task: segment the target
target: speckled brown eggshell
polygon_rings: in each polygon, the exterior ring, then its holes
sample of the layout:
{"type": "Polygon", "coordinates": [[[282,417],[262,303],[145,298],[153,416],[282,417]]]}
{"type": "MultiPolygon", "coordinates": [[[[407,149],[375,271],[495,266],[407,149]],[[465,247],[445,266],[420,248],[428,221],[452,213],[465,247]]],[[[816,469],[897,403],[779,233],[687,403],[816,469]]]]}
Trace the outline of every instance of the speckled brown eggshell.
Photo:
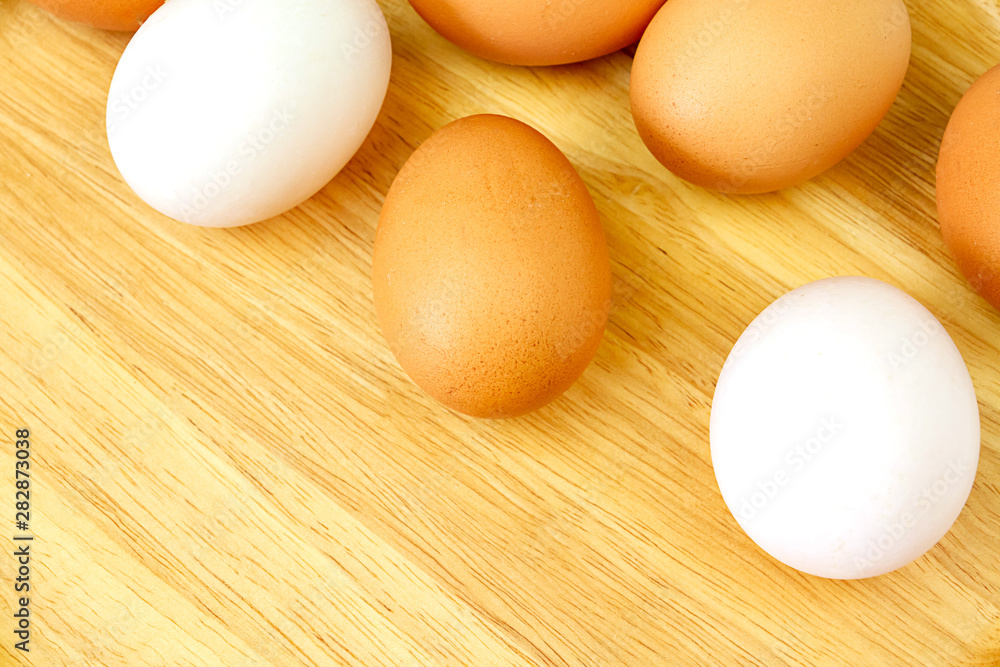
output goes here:
{"type": "Polygon", "coordinates": [[[984,74],[966,93],[953,112],[942,141],[937,166],[937,206],[942,233],[961,270],[976,290],[995,307],[1000,309],[1000,65],[984,74]]]}
{"type": "Polygon", "coordinates": [[[656,158],[676,175],[699,186],[731,193],[762,193],[790,187],[820,174],[845,158],[870,135],[892,105],[905,78],[911,49],[911,25],[904,0],[669,0],[657,14],[646,31],[637,50],[631,76],[632,113],[642,139],[656,158]]]}
{"type": "Polygon", "coordinates": [[[34,4],[62,19],[86,24],[96,28],[119,31],[135,31],[157,8],[163,4],[164,0],[29,0],[34,4]]]}
{"type": "Polygon", "coordinates": [[[637,41],[664,0],[410,0],[412,6],[436,31],[458,46],[482,58],[515,65],[555,65],[583,61],[611,53],[637,41]]]}
{"type": "Polygon", "coordinates": [[[563,393],[579,377],[594,356],[602,338],[610,305],[611,283],[608,249],[598,212],[582,179],[555,145],[527,124],[504,116],[480,115],[460,119],[436,131],[406,162],[388,192],[377,228],[373,260],[374,303],[384,336],[403,369],[426,392],[450,408],[475,417],[496,418],[517,416],[539,408],[563,393]]]}

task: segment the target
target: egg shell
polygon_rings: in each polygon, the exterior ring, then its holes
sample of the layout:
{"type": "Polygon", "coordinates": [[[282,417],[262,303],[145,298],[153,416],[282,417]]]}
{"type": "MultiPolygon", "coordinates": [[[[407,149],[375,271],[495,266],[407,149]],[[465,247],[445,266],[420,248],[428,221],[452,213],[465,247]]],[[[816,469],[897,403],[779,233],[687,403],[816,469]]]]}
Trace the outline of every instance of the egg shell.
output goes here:
{"type": "Polygon", "coordinates": [[[225,227],[249,224],[277,216],[305,201],[330,181],[354,155],[374,125],[387,91],[391,62],[390,36],[383,16],[374,0],[258,0],[236,4],[185,0],[169,0],[137,32],[121,57],[110,87],[107,114],[108,140],[114,160],[124,179],[147,204],[176,220],[204,226],[225,227]]]}
{"type": "Polygon", "coordinates": [[[450,408],[472,416],[490,418],[513,417],[541,407],[564,392],[584,371],[600,345],[610,307],[611,283],[608,250],[599,215],[586,186],[565,156],[542,134],[520,121],[498,115],[479,115],[460,119],[438,130],[409,158],[392,184],[383,206],[374,244],[373,269],[374,303],[384,336],[403,369],[426,392],[450,408]]]}
{"type": "Polygon", "coordinates": [[[816,281],[782,296],[758,316],[739,339],[720,374],[711,409],[710,436],[712,462],[722,495],[741,527],[764,550],[782,562],[801,571],[828,578],[853,579],[885,574],[920,557],[945,535],[959,515],[973,486],[980,450],[980,422],[977,400],[966,365],[947,331],[927,309],[897,288],[869,278],[847,277],[816,281]]]}
{"type": "Polygon", "coordinates": [[[632,69],[630,94],[634,120],[642,139],[656,158],[676,175],[696,185],[725,192],[747,194],[773,191],[799,184],[839,163],[869,136],[892,105],[903,82],[911,51],[911,25],[903,0],[669,0],[657,14],[639,44],[632,69]]]}
{"type": "Polygon", "coordinates": [[[120,31],[134,31],[159,7],[163,4],[164,0],[29,0],[29,1],[61,19],[85,24],[102,29],[120,31]]]}
{"type": "Polygon", "coordinates": [[[412,6],[436,31],[458,46],[482,58],[515,65],[555,65],[583,61],[608,54],[636,42],[664,0],[502,0],[498,2],[484,2],[480,0],[410,0],[412,6]]]}
{"type": "Polygon", "coordinates": [[[995,307],[1000,309],[1000,65],[988,71],[965,94],[952,114],[943,138],[938,159],[936,192],[938,212],[942,233],[961,270],[974,288],[995,307]]]}

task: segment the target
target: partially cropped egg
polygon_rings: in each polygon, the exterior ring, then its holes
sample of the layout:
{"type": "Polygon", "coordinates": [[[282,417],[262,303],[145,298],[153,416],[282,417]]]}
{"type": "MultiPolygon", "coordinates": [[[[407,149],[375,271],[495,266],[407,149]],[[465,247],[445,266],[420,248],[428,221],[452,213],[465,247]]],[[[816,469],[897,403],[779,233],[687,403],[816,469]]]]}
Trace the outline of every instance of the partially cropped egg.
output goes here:
{"type": "Polygon", "coordinates": [[[135,31],[165,0],[28,0],[61,19],[85,24],[101,29],[121,31],[135,31]]]}
{"type": "Polygon", "coordinates": [[[413,7],[434,29],[454,44],[482,58],[515,65],[556,65],[582,61],[605,55],[636,42],[664,0],[502,0],[498,2],[485,2],[481,0],[410,0],[413,7]]]}
{"type": "Polygon", "coordinates": [[[910,18],[902,0],[672,0],[663,6],[645,32],[636,53],[631,76],[631,100],[633,116],[640,135],[652,154],[676,175],[699,186],[731,193],[762,193],[793,186],[823,172],[845,158],[871,134],[895,100],[907,70],[911,46],[910,18]]]}
{"type": "Polygon", "coordinates": [[[582,179],[561,151],[538,131],[519,121],[502,116],[482,115],[460,119],[436,131],[405,163],[388,192],[379,221],[374,246],[373,269],[374,303],[384,336],[403,369],[426,392],[450,408],[472,416],[489,418],[514,417],[541,407],[567,390],[589,365],[601,341],[610,307],[611,279],[608,250],[597,209],[582,179]]]}
{"type": "Polygon", "coordinates": [[[712,405],[710,431],[712,462],[721,493],[740,526],[767,553],[793,568],[821,577],[851,579],[881,575],[906,565],[932,548],[955,523],[972,489],[980,453],[980,418],[973,384],[961,354],[941,323],[916,300],[894,287],[870,278],[844,277],[816,281],[784,295],[763,311],[743,333],[721,371],[712,405]]]}
{"type": "Polygon", "coordinates": [[[135,34],[122,56],[111,83],[107,112],[108,141],[115,162],[127,184],[151,207],[177,220],[202,226],[223,227],[251,224],[283,213],[314,195],[348,163],[373,127],[387,91],[391,64],[390,36],[383,15],[374,0],[259,0],[239,3],[169,0],[135,34]]]}
{"type": "Polygon", "coordinates": [[[967,92],[954,111],[943,138],[937,165],[937,206],[942,233],[960,268],[975,289],[995,307],[1000,309],[1000,149],[1000,65],[983,75],[967,92]]]}

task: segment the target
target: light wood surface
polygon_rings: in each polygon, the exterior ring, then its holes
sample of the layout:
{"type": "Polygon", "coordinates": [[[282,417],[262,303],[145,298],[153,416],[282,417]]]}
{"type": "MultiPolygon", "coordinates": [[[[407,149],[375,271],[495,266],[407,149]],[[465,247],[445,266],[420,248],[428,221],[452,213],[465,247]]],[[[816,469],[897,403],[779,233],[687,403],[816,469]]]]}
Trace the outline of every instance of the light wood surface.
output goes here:
{"type": "MultiPolygon", "coordinates": [[[[974,78],[1000,60],[1000,14],[994,0],[913,0],[914,48],[911,69],[898,102],[874,135],[847,162],[805,186],[765,197],[725,197],[684,184],[660,167],[638,138],[628,108],[629,55],[624,52],[581,65],[536,70],[493,65],[465,54],[433,33],[403,0],[382,0],[394,41],[393,77],[385,107],[370,138],[344,172],[304,206],[264,224],[233,230],[200,229],[171,221],[150,210],[122,182],[109,155],[103,129],[106,90],[128,37],[58,22],[20,0],[0,3],[0,348],[0,502],[5,520],[13,521],[14,431],[27,425],[33,435],[33,629],[30,660],[13,649],[13,557],[1,558],[0,663],[39,665],[548,665],[1000,665],[1000,315],[968,289],[944,247],[935,217],[933,172],[937,146],[951,110],[974,78]],[[715,379],[736,337],[757,313],[781,293],[814,279],[841,274],[871,275],[907,290],[940,318],[967,360],[981,404],[984,448],[969,503],[948,536],[926,556],[893,574],[861,582],[828,581],[797,573],[766,556],[742,532],[722,501],[710,466],[708,424],[715,379]],[[371,298],[371,245],[382,198],[402,162],[436,127],[477,111],[503,113],[527,121],[552,139],[580,170],[602,213],[613,259],[615,302],[602,348],[584,376],[563,398],[526,418],[489,423],[451,414],[421,393],[398,368],[378,331],[371,298]]],[[[13,528],[1,530],[7,553],[13,528]]]]}

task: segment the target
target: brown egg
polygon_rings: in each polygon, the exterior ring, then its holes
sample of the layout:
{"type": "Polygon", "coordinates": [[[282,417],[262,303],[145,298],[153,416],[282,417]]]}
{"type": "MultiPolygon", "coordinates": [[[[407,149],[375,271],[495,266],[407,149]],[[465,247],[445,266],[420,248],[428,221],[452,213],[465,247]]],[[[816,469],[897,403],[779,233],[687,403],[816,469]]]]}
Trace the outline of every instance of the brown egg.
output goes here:
{"type": "Polygon", "coordinates": [[[583,61],[611,53],[637,41],[664,0],[504,0],[487,2],[482,0],[410,0],[412,6],[436,31],[458,46],[482,58],[517,65],[554,65],[583,61]]]}
{"type": "Polygon", "coordinates": [[[450,408],[476,417],[512,417],[534,410],[562,394],[579,377],[593,357],[602,338],[610,305],[611,284],[609,256],[600,218],[586,186],[565,156],[545,136],[522,122],[502,116],[480,115],[460,119],[436,131],[406,162],[388,192],[377,228],[373,261],[374,302],[382,331],[401,366],[423,390],[450,408]]]}
{"type": "Polygon", "coordinates": [[[954,110],[942,140],[937,167],[937,206],[942,233],[960,268],[975,289],[996,308],[1000,309],[1000,65],[985,73],[968,91],[954,110]]]}
{"type": "Polygon", "coordinates": [[[165,0],[28,0],[61,19],[85,24],[101,29],[123,31],[135,31],[165,0]]]}
{"type": "Polygon", "coordinates": [[[903,0],[669,0],[657,14],[639,44],[632,69],[631,98],[633,117],[643,140],[654,156],[676,175],[699,186],[732,193],[762,193],[796,185],[832,167],[859,146],[877,126],[895,100],[907,70],[911,46],[910,20],[903,0]]]}

